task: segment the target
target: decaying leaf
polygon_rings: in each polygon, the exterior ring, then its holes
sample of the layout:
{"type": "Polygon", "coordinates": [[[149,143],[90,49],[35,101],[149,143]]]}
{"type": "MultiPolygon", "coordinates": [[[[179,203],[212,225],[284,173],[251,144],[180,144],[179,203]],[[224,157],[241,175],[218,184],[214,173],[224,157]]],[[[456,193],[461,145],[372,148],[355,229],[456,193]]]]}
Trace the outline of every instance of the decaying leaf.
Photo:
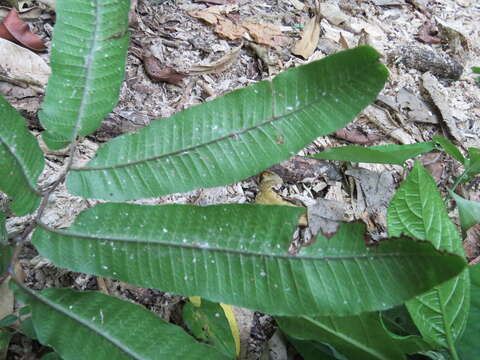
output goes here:
{"type": "Polygon", "coordinates": [[[8,82],[25,87],[31,85],[38,91],[42,91],[43,87],[47,84],[48,78],[51,72],[50,68],[41,57],[31,51],[5,39],[0,39],[0,80],[8,82]]]}
{"type": "Polygon", "coordinates": [[[434,124],[438,124],[439,120],[437,114],[430,109],[428,104],[421,99],[412,92],[405,88],[399,90],[396,96],[396,102],[399,110],[403,111],[407,116],[408,119],[412,121],[426,123],[434,124]]]}
{"type": "Polygon", "coordinates": [[[202,20],[214,26],[215,31],[219,36],[231,40],[241,39],[247,32],[253,40],[259,44],[271,46],[276,46],[282,44],[284,39],[281,29],[276,25],[269,23],[258,23],[247,21],[237,24],[225,16],[230,10],[231,12],[233,8],[226,5],[224,6],[215,6],[205,9],[188,12],[191,16],[202,20]]]}
{"type": "Polygon", "coordinates": [[[314,204],[308,207],[308,222],[311,233],[315,236],[321,234],[328,238],[332,237],[338,230],[340,221],[345,221],[345,207],[343,203],[336,200],[318,199],[314,204]]]}
{"type": "Polygon", "coordinates": [[[209,64],[192,66],[188,72],[191,75],[196,75],[214,73],[222,72],[229,68],[237,59],[243,44],[242,44],[226,54],[218,60],[213,62],[209,64]]]}
{"type": "Polygon", "coordinates": [[[245,28],[256,43],[266,45],[271,47],[281,45],[283,42],[284,38],[281,30],[278,26],[271,23],[257,23],[246,21],[241,24],[245,28]]]}
{"type": "MultiPolygon", "coordinates": [[[[293,203],[285,199],[274,191],[274,187],[278,185],[282,185],[283,181],[278,175],[272,172],[268,171],[263,171],[260,175],[260,182],[259,186],[260,190],[255,199],[255,202],[259,204],[271,205],[292,206],[298,206],[293,203]]],[[[299,219],[299,226],[307,226],[308,222],[305,214],[302,214],[299,219]]]]}
{"type": "Polygon", "coordinates": [[[0,37],[4,38],[8,40],[14,40],[26,47],[27,47],[35,51],[43,51],[47,49],[42,38],[31,31],[27,23],[26,23],[19,17],[18,12],[13,8],[6,17],[5,17],[0,25],[0,37]]]}
{"type": "Polygon", "coordinates": [[[448,43],[449,47],[452,49],[454,54],[461,55],[470,50],[470,46],[466,37],[461,31],[461,27],[448,23],[437,17],[436,21],[441,38],[448,43]]]}
{"type": "Polygon", "coordinates": [[[180,82],[187,75],[177,71],[171,67],[162,67],[157,59],[150,53],[146,52],[143,59],[145,70],[150,79],[155,82],[167,82],[172,84],[176,84],[180,82]]]}
{"type": "Polygon", "coordinates": [[[214,25],[214,29],[217,34],[227,39],[232,40],[238,39],[242,37],[246,30],[242,25],[236,24],[228,18],[223,15],[230,10],[224,6],[214,6],[206,9],[193,11],[189,12],[190,16],[203,20],[209,24],[214,25]]]}
{"type": "Polygon", "coordinates": [[[317,46],[320,34],[320,18],[317,14],[307,21],[302,33],[301,39],[297,42],[292,50],[293,54],[301,56],[306,59],[307,59],[312,55],[315,50],[317,46]]]}

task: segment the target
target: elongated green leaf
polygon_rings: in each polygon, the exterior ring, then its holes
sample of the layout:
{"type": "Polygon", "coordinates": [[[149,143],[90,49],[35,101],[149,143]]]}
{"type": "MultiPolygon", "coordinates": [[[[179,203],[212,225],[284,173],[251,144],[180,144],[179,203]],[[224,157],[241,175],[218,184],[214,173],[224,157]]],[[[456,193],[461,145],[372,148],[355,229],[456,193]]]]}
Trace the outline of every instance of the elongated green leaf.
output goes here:
{"type": "Polygon", "coordinates": [[[285,71],[274,78],[272,82],[263,81],[249,87],[235,91],[220,98],[155,122],[134,134],[120,136],[99,149],[96,157],[84,167],[70,173],[66,182],[70,191],[81,196],[120,200],[136,199],[192,190],[199,187],[210,187],[228,184],[255,174],[268,167],[289,158],[319,136],[328,134],[344,126],[375,98],[382,88],[387,77],[387,69],[378,62],[379,54],[370,47],[361,47],[339,53],[313,63],[285,71]]]}
{"type": "Polygon", "coordinates": [[[23,302],[31,304],[33,324],[39,341],[45,345],[52,346],[64,360],[76,359],[81,360],[87,359],[106,360],[117,359],[227,359],[211,346],[198,343],[178,326],[167,323],[149,311],[137,305],[96,292],[76,292],[69,289],[49,289],[39,292],[16,286],[15,293],[23,302]]]}
{"type": "Polygon", "coordinates": [[[365,227],[359,223],[345,224],[332,239],[318,239],[315,245],[302,249],[297,256],[288,253],[292,233],[303,210],[295,207],[243,204],[236,204],[202,207],[187,205],[143,206],[132,204],[111,204],[105,203],[83,212],[69,230],[56,230],[45,227],[36,230],[32,241],[42,255],[50,259],[57,265],[81,272],[116,278],[129,283],[189,296],[197,295],[212,301],[236,305],[279,315],[314,314],[351,314],[392,307],[459,273],[465,266],[464,258],[434,251],[430,244],[401,239],[387,241],[377,248],[366,248],[364,242],[365,227]]]}
{"type": "MultiPolygon", "coordinates": [[[[435,182],[428,172],[417,162],[414,168],[397,192],[391,202],[388,211],[388,230],[390,235],[395,236],[402,234],[407,234],[417,238],[430,241],[437,249],[454,252],[463,256],[462,243],[454,224],[450,221],[440,194],[436,188],[435,182]]],[[[424,338],[433,343],[449,349],[450,353],[454,356],[456,350],[454,344],[455,340],[462,332],[465,327],[469,305],[470,287],[467,269],[461,275],[408,302],[407,306],[412,317],[424,338]]]]}
{"type": "Polygon", "coordinates": [[[184,306],[182,316],[185,323],[194,336],[215,347],[221,352],[226,355],[227,359],[236,359],[236,346],[230,328],[228,320],[221,305],[217,303],[209,302],[202,298],[201,305],[197,307],[188,301],[184,306]]]}
{"type": "Polygon", "coordinates": [[[441,136],[435,136],[434,135],[433,140],[440,144],[445,152],[446,152],[458,161],[463,164],[465,163],[465,158],[455,145],[452,142],[445,138],[441,136]]]}
{"type": "Polygon", "coordinates": [[[31,135],[26,127],[25,119],[0,96],[0,190],[6,193],[12,200],[11,209],[19,216],[24,215],[35,210],[41,200],[37,190],[36,183],[41,172],[44,166],[44,159],[41,151],[35,138],[31,135]]]}
{"type": "Polygon", "coordinates": [[[453,197],[456,203],[458,208],[460,221],[462,229],[466,231],[470,228],[476,224],[480,223],[480,203],[464,199],[453,192],[450,191],[451,196],[453,197]]]}
{"type": "Polygon", "coordinates": [[[469,268],[471,283],[471,301],[470,312],[465,331],[458,344],[458,348],[461,359],[473,359],[477,358],[480,351],[479,337],[480,331],[480,265],[476,265],[469,268]]]}
{"type": "Polygon", "coordinates": [[[406,354],[414,353],[428,349],[429,347],[422,339],[416,336],[399,337],[393,338],[385,330],[381,322],[379,313],[365,313],[357,316],[337,317],[326,317],[276,318],[280,328],[290,336],[302,340],[313,340],[320,342],[328,343],[341,353],[346,355],[350,359],[375,360],[395,359],[396,360],[406,359],[406,354]]]}
{"type": "Polygon", "coordinates": [[[412,158],[420,154],[431,151],[434,147],[434,143],[428,142],[424,143],[421,143],[405,145],[384,145],[367,147],[357,146],[344,146],[326,150],[318,154],[313,155],[313,157],[318,159],[357,162],[372,163],[396,164],[401,165],[408,159],[412,158]]]}
{"type": "Polygon", "coordinates": [[[70,0],[68,1],[58,1],[56,7],[57,20],[54,31],[51,58],[52,75],[49,80],[44,101],[39,116],[41,122],[48,132],[49,145],[56,143],[63,147],[62,141],[71,141],[78,135],[88,135],[97,129],[105,115],[111,111],[117,102],[120,88],[123,78],[128,39],[128,21],[129,1],[105,0],[70,0]]]}

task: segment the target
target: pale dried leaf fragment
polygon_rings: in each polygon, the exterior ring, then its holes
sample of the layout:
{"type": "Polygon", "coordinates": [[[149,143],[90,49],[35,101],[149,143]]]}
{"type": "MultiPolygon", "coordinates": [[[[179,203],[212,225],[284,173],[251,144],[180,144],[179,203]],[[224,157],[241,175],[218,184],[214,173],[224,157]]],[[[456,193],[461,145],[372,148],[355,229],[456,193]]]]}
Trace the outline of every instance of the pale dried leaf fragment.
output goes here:
{"type": "Polygon", "coordinates": [[[337,26],[345,22],[349,19],[348,15],[347,15],[343,12],[342,11],[337,4],[327,3],[321,3],[319,9],[320,15],[325,18],[332,24],[337,26]]]}
{"type": "Polygon", "coordinates": [[[241,38],[246,31],[246,29],[241,25],[234,23],[223,15],[233,10],[232,6],[214,6],[206,9],[193,11],[189,12],[189,15],[196,18],[204,21],[214,26],[215,32],[222,37],[231,40],[235,40],[241,38]]]}
{"type": "Polygon", "coordinates": [[[320,234],[328,238],[332,237],[337,232],[339,225],[339,221],[346,221],[345,215],[346,211],[345,204],[339,201],[323,199],[318,199],[314,204],[308,207],[308,220],[309,228],[313,236],[320,234]]]}
{"type": "Polygon", "coordinates": [[[301,56],[306,59],[307,59],[312,55],[316,48],[319,40],[320,32],[320,19],[318,15],[315,15],[307,21],[302,33],[301,39],[297,42],[292,50],[293,54],[301,56]]]}
{"type": "Polygon", "coordinates": [[[50,68],[40,56],[29,50],[4,39],[0,39],[0,80],[9,82],[16,85],[31,86],[38,92],[42,92],[44,87],[47,83],[49,75],[51,74],[50,68]]]}
{"type": "Polygon", "coordinates": [[[208,64],[192,66],[188,71],[188,74],[193,75],[216,73],[222,72],[228,69],[237,59],[240,53],[241,47],[242,49],[243,43],[241,45],[235,48],[231,51],[227,53],[219,59],[213,62],[208,64]]]}

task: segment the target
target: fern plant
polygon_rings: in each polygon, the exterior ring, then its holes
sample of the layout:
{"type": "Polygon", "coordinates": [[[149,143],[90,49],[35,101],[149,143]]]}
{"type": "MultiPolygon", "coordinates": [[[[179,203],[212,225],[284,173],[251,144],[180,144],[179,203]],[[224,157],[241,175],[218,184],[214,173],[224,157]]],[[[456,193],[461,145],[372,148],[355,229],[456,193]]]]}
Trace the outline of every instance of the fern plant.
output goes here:
{"type": "MultiPolygon", "coordinates": [[[[0,97],[0,188],[10,199],[10,211],[17,216],[35,213],[22,234],[0,234],[0,272],[10,271],[17,300],[29,305],[34,333],[41,343],[52,347],[63,359],[162,359],[230,359],[237,356],[231,341],[214,340],[214,335],[200,343],[181,328],[166,322],[141,307],[98,292],[78,292],[64,288],[35,291],[26,287],[15,270],[19,252],[32,233],[31,241],[40,254],[62,268],[117,279],[127,283],[205,299],[205,304],[190,321],[211,321],[210,329],[225,329],[225,316],[219,303],[245,307],[272,314],[293,340],[306,348],[319,345],[317,341],[305,344],[316,333],[314,328],[307,337],[288,327],[291,322],[306,321],[325,330],[324,321],[333,322],[336,329],[342,329],[339,316],[369,322],[378,336],[368,353],[375,359],[397,359],[446,344],[418,337],[399,340],[382,326],[383,311],[464,278],[466,263],[458,245],[443,245],[443,233],[427,234],[416,228],[392,230],[390,239],[373,248],[364,245],[365,226],[359,223],[343,224],[331,240],[320,235],[315,243],[294,254],[288,253],[291,237],[304,210],[295,207],[240,204],[207,206],[179,205],[148,206],[122,202],[232,183],[253,175],[292,156],[316,138],[342,128],[376,97],[387,79],[387,70],[378,60],[380,55],[371,47],[358,47],[282,73],[270,81],[264,81],[160,120],[135,133],[119,136],[100,148],[94,159],[84,166],[76,166],[75,151],[80,137],[93,133],[116,104],[123,77],[128,40],[128,1],[59,1],[51,57],[52,73],[39,116],[46,144],[53,149],[70,146],[66,168],[52,183],[42,189],[36,184],[44,166],[44,156],[21,115],[0,97]],[[63,181],[72,195],[108,200],[82,212],[68,229],[55,229],[44,222],[43,214],[51,195],[63,181]],[[374,347],[384,343],[384,339],[391,339],[387,356],[374,347]]],[[[351,345],[362,341],[362,330],[353,328],[347,337],[352,340],[347,347],[335,341],[335,337],[345,339],[340,332],[322,342],[331,342],[349,356],[351,345]]],[[[0,319],[0,339],[9,339],[17,317],[0,319]]],[[[431,143],[407,151],[409,157],[432,149],[431,143]]],[[[189,330],[199,339],[194,323],[189,330]]],[[[396,215],[411,217],[400,209],[396,215]]],[[[0,217],[3,230],[5,214],[0,217]]],[[[400,227],[401,220],[391,220],[400,227]]]]}

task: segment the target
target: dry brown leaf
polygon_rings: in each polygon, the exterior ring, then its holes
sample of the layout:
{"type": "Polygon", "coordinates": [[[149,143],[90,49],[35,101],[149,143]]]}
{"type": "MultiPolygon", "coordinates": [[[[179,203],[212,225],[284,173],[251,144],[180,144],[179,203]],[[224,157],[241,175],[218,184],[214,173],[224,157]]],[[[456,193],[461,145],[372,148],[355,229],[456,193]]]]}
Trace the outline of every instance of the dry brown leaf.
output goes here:
{"type": "Polygon", "coordinates": [[[312,55],[316,48],[319,40],[320,32],[320,21],[319,16],[315,15],[307,21],[302,33],[301,39],[297,42],[292,50],[293,54],[301,56],[306,59],[307,59],[312,55]]]}
{"type": "Polygon", "coordinates": [[[439,33],[435,26],[431,21],[428,20],[424,22],[424,23],[421,27],[417,35],[416,34],[416,39],[424,43],[431,44],[439,44],[441,41],[440,37],[435,36],[439,33]]]}
{"type": "Polygon", "coordinates": [[[41,91],[46,84],[49,76],[51,72],[49,67],[39,55],[10,41],[4,39],[0,39],[0,78],[5,81],[18,85],[25,86],[32,85],[37,91],[41,91]]]}
{"type": "Polygon", "coordinates": [[[26,23],[19,17],[18,12],[13,8],[6,17],[5,17],[0,25],[0,29],[1,37],[9,40],[13,40],[13,39],[24,46],[36,51],[42,51],[46,50],[45,44],[42,38],[36,34],[31,31],[27,23],[26,23]]]}
{"type": "Polygon", "coordinates": [[[209,64],[193,66],[188,72],[191,75],[196,75],[214,73],[222,72],[229,68],[237,59],[243,44],[242,44],[226,54],[218,60],[213,62],[209,64]]]}
{"type": "Polygon", "coordinates": [[[284,36],[282,34],[282,30],[278,26],[271,23],[257,23],[246,21],[241,24],[249,33],[250,35],[256,43],[266,45],[271,47],[278,46],[282,44],[284,40],[284,36]]]}

